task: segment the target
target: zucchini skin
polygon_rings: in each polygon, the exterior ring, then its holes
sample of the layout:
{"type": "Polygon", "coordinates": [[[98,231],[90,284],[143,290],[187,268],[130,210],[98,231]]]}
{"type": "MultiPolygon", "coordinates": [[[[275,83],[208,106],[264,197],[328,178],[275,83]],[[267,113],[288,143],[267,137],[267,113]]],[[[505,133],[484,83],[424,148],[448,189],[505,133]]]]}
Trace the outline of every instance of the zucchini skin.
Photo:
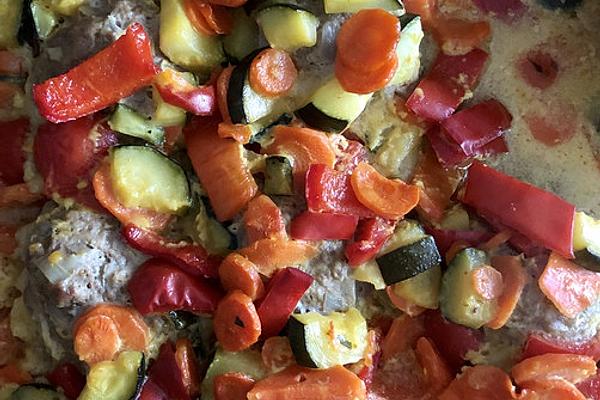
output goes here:
{"type": "Polygon", "coordinates": [[[290,318],[287,329],[288,333],[288,336],[292,350],[297,362],[299,365],[311,368],[317,368],[317,366],[311,357],[306,346],[304,324],[294,318],[290,318]]]}
{"type": "Polygon", "coordinates": [[[231,75],[227,93],[227,99],[228,109],[232,123],[237,124],[248,124],[248,119],[245,112],[244,105],[244,89],[247,82],[247,78],[251,63],[256,56],[267,47],[263,47],[252,52],[242,60],[240,62],[233,70],[231,75]]]}
{"type": "Polygon", "coordinates": [[[413,277],[434,267],[440,264],[442,260],[434,240],[432,236],[427,236],[411,244],[399,248],[391,252],[378,257],[376,260],[379,266],[384,280],[387,285],[391,285],[413,277]]]}
{"type": "Polygon", "coordinates": [[[331,133],[339,133],[346,129],[350,122],[332,117],[319,110],[313,103],[309,103],[309,104],[300,109],[295,112],[296,116],[304,121],[309,127],[331,133]]]}

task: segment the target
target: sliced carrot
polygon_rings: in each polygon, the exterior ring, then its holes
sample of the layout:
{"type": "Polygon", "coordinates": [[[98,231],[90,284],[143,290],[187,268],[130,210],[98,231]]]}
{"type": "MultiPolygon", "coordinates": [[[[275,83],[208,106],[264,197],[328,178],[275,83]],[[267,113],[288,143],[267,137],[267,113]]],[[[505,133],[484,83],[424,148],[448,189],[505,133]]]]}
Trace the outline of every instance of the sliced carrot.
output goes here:
{"type": "Polygon", "coordinates": [[[544,294],[565,317],[572,318],[587,308],[600,297],[600,274],[593,272],[581,267],[557,254],[552,252],[549,258],[546,266],[538,281],[539,287],[544,294]]]}
{"type": "Polygon", "coordinates": [[[488,265],[484,265],[471,272],[471,285],[475,292],[484,299],[489,300],[497,299],[501,294],[503,290],[503,281],[502,274],[494,268],[488,265]]]}
{"type": "Polygon", "coordinates": [[[333,169],[336,159],[334,148],[326,134],[322,132],[306,128],[284,126],[280,125],[273,128],[274,141],[264,150],[268,154],[281,154],[290,156],[293,161],[294,182],[297,189],[302,189],[304,186],[305,176],[307,171],[311,164],[324,164],[333,169]]]}
{"type": "Polygon", "coordinates": [[[242,144],[247,144],[250,140],[253,134],[252,128],[248,125],[240,124],[234,124],[225,122],[221,122],[218,126],[218,136],[221,138],[228,138],[233,139],[238,142],[242,144]]]}
{"type": "Polygon", "coordinates": [[[425,334],[425,327],[422,318],[414,318],[404,315],[395,319],[382,343],[382,360],[385,362],[414,347],[418,339],[425,334]]]}
{"type": "Polygon", "coordinates": [[[217,339],[225,350],[230,351],[240,351],[246,349],[258,341],[261,333],[261,323],[251,298],[239,290],[233,290],[221,300],[215,312],[213,321],[215,334],[217,339]]]}
{"type": "Polygon", "coordinates": [[[216,376],[213,381],[214,399],[217,400],[246,400],[248,392],[252,389],[255,383],[254,379],[242,373],[226,373],[221,375],[216,376]]]}
{"type": "Polygon", "coordinates": [[[394,220],[401,218],[415,207],[419,200],[419,189],[413,185],[408,185],[400,180],[395,180],[389,179],[380,174],[374,167],[367,163],[360,163],[355,169],[352,174],[351,183],[357,197],[360,202],[377,214],[385,218],[394,220]]]}
{"type": "Polygon", "coordinates": [[[265,365],[272,373],[276,373],[296,363],[294,355],[288,338],[280,336],[273,336],[265,340],[261,352],[261,357],[265,365]]]}
{"type": "Polygon", "coordinates": [[[520,258],[512,256],[497,256],[492,259],[492,264],[502,275],[504,286],[502,293],[497,301],[497,309],[496,314],[493,318],[487,325],[489,328],[498,329],[504,326],[512,314],[516,307],[528,279],[520,258]]]}
{"type": "Polygon", "coordinates": [[[415,317],[421,314],[426,311],[426,309],[415,304],[410,302],[402,297],[397,295],[394,291],[394,285],[386,287],[386,292],[392,304],[397,308],[405,313],[411,317],[415,317]]]}
{"type": "Polygon", "coordinates": [[[7,208],[31,205],[32,204],[43,199],[42,194],[31,193],[26,183],[13,185],[0,187],[0,209],[7,208]]]}
{"type": "Polygon", "coordinates": [[[24,370],[16,364],[12,363],[0,367],[0,385],[11,384],[15,384],[22,385],[30,383],[34,380],[33,379],[30,373],[24,370]]]}
{"type": "Polygon", "coordinates": [[[521,400],[587,400],[587,397],[573,384],[563,379],[549,379],[551,380],[532,381],[523,386],[523,389],[519,398],[521,400]]]}
{"type": "Polygon", "coordinates": [[[469,243],[463,240],[459,240],[459,241],[454,242],[447,251],[445,255],[445,259],[447,263],[451,262],[454,257],[461,251],[466,248],[470,247],[469,243]]]}
{"type": "Polygon", "coordinates": [[[217,106],[224,121],[225,122],[231,123],[231,119],[229,114],[227,96],[231,75],[234,68],[233,66],[228,66],[219,74],[216,83],[217,106]]]}
{"type": "Polygon", "coordinates": [[[289,54],[283,50],[269,48],[262,51],[252,61],[249,72],[249,82],[253,90],[264,96],[271,97],[283,96],[291,90],[296,80],[298,73],[293,61],[289,54]]]}
{"type": "Polygon", "coordinates": [[[112,360],[118,353],[121,347],[121,342],[118,329],[113,319],[107,316],[101,315],[95,315],[84,319],[76,328],[74,336],[74,349],[80,360],[86,362],[89,366],[101,361],[112,360]]]}
{"type": "Polygon", "coordinates": [[[200,382],[198,366],[198,361],[195,354],[191,340],[187,338],[179,338],[176,342],[175,358],[180,371],[181,371],[182,379],[184,385],[187,393],[189,394],[190,398],[196,398],[200,393],[200,382]]]}
{"type": "Polygon", "coordinates": [[[368,94],[384,88],[394,75],[398,65],[398,59],[393,57],[379,68],[375,70],[366,72],[356,70],[340,63],[335,63],[335,75],[343,89],[349,92],[360,94],[368,94]]]}
{"type": "Polygon", "coordinates": [[[486,242],[480,245],[479,249],[489,252],[496,249],[505,243],[511,238],[513,234],[508,230],[503,230],[495,235],[486,242]]]}
{"type": "Polygon", "coordinates": [[[117,198],[112,187],[110,171],[110,165],[107,163],[103,163],[93,177],[93,185],[95,196],[99,203],[124,225],[133,224],[154,231],[161,231],[169,224],[172,219],[170,215],[160,213],[150,210],[139,208],[126,208],[117,198]]]}
{"type": "Polygon", "coordinates": [[[16,250],[17,246],[17,242],[15,236],[16,230],[17,232],[18,227],[13,225],[0,225],[0,254],[10,255],[16,250]]]}
{"type": "Polygon", "coordinates": [[[184,0],[184,7],[186,16],[192,25],[195,30],[199,33],[204,35],[215,36],[218,34],[212,27],[206,19],[204,15],[201,10],[201,6],[204,4],[199,0],[184,0]]]}
{"type": "Polygon", "coordinates": [[[226,35],[231,33],[233,28],[233,19],[229,11],[225,7],[218,5],[196,1],[197,8],[212,31],[221,35],[226,35]]]}
{"type": "Polygon", "coordinates": [[[425,379],[430,389],[430,393],[436,396],[440,394],[450,383],[453,379],[453,375],[448,366],[439,353],[432,342],[428,338],[422,337],[417,340],[415,352],[418,360],[424,371],[425,379]]]}
{"type": "Polygon", "coordinates": [[[440,400],[508,400],[517,398],[514,387],[510,378],[504,371],[494,366],[482,365],[466,368],[460,376],[451,382],[447,389],[437,398],[440,400]]]}
{"type": "Polygon", "coordinates": [[[247,395],[247,400],[327,400],[342,399],[365,400],[366,394],[365,384],[354,374],[342,366],[337,366],[327,369],[313,369],[291,366],[284,370],[268,377],[256,383],[254,387],[247,395]]]}
{"type": "Polygon", "coordinates": [[[338,67],[342,65],[358,74],[380,70],[384,66],[389,64],[391,59],[396,59],[396,48],[400,35],[400,24],[398,19],[390,13],[382,9],[364,9],[351,16],[341,27],[336,40],[337,47],[336,58],[336,77],[338,67]]]}
{"type": "Polygon", "coordinates": [[[219,268],[219,277],[224,288],[229,291],[237,289],[243,292],[253,300],[264,297],[265,291],[265,287],[257,271],[256,265],[243,256],[237,253],[231,253],[224,259],[219,268]]]}
{"type": "Polygon", "coordinates": [[[278,206],[266,195],[261,195],[256,197],[248,203],[248,207],[244,214],[243,220],[247,238],[249,243],[262,239],[269,238],[283,238],[287,237],[284,220],[281,212],[278,206]]]}
{"type": "Polygon", "coordinates": [[[561,378],[574,384],[579,383],[596,374],[596,364],[592,357],[572,354],[555,354],[549,353],[525,359],[512,367],[511,374],[515,382],[519,385],[521,385],[527,382],[561,378]]]}
{"type": "Polygon", "coordinates": [[[485,40],[489,38],[491,31],[490,24],[486,21],[478,21],[474,22],[460,19],[450,18],[446,19],[437,19],[433,21],[434,26],[433,29],[434,36],[439,43],[444,53],[452,55],[460,55],[465,54],[482,44],[485,40]]]}
{"type": "Polygon", "coordinates": [[[426,145],[415,172],[412,183],[418,187],[420,191],[418,210],[420,214],[430,221],[437,222],[441,221],[444,216],[445,211],[451,203],[451,199],[456,189],[459,180],[455,169],[445,169],[439,162],[431,146],[426,145]]]}
{"type": "Polygon", "coordinates": [[[257,266],[259,272],[263,275],[270,276],[278,269],[289,266],[301,264],[312,258],[317,254],[317,250],[314,246],[307,242],[278,238],[270,238],[257,241],[246,247],[239,250],[239,253],[247,258],[257,266]]]}
{"type": "Polygon", "coordinates": [[[433,20],[437,15],[437,0],[404,0],[403,2],[405,9],[407,13],[415,14],[420,16],[422,21],[425,28],[429,29],[433,20]]]}
{"type": "Polygon", "coordinates": [[[249,0],[207,0],[208,3],[219,5],[227,7],[235,8],[243,6],[249,0]]]}
{"type": "Polygon", "coordinates": [[[248,202],[257,194],[258,187],[251,173],[244,155],[243,145],[232,140],[219,138],[217,133],[219,120],[212,118],[197,118],[184,130],[184,134],[189,156],[195,171],[199,179],[206,191],[218,220],[223,221],[229,220],[245,207],[248,202]]]}

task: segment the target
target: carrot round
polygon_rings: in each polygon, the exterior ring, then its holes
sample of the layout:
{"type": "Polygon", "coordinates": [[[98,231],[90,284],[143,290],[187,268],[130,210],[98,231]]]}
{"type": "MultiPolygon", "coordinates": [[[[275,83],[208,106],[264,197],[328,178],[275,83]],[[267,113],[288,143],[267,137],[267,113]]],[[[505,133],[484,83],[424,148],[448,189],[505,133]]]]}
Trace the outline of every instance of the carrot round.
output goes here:
{"type": "Polygon", "coordinates": [[[283,238],[287,237],[284,220],[280,209],[268,195],[259,195],[253,199],[248,203],[248,207],[243,216],[244,225],[248,242],[252,243],[258,240],[269,238],[283,238]]]}
{"type": "Polygon", "coordinates": [[[348,19],[342,26],[337,37],[336,70],[338,65],[343,65],[359,73],[379,70],[391,60],[396,58],[395,50],[400,36],[400,23],[397,17],[382,9],[366,9],[358,12],[348,19]]]}
{"type": "Polygon", "coordinates": [[[367,163],[360,163],[355,169],[352,174],[351,181],[352,186],[359,201],[365,206],[384,218],[393,220],[401,218],[415,207],[419,200],[419,188],[413,185],[408,185],[400,180],[395,180],[389,179],[380,174],[376,169],[367,163]]]}
{"type": "Polygon", "coordinates": [[[229,291],[238,289],[254,300],[262,297],[265,293],[265,288],[254,264],[246,258],[237,253],[231,253],[224,259],[219,268],[219,277],[224,288],[229,291]]]}
{"type": "Polygon", "coordinates": [[[437,395],[449,385],[453,377],[449,368],[431,341],[425,337],[421,337],[417,341],[415,350],[417,358],[423,369],[425,378],[432,394],[437,395]]]}
{"type": "Polygon", "coordinates": [[[317,254],[317,249],[309,243],[302,241],[291,240],[286,238],[269,238],[257,241],[246,247],[239,250],[239,253],[247,258],[257,266],[258,270],[262,275],[271,276],[276,270],[287,266],[300,264],[308,260],[317,254]]]}
{"type": "Polygon", "coordinates": [[[497,256],[492,259],[492,266],[502,274],[504,286],[502,293],[497,301],[497,311],[494,317],[487,325],[489,328],[498,329],[505,325],[516,307],[522,292],[527,282],[527,276],[519,257],[509,256],[497,256]]]}
{"type": "Polygon", "coordinates": [[[487,252],[491,251],[496,249],[505,243],[511,238],[512,234],[509,230],[503,230],[495,235],[486,242],[480,245],[478,248],[487,252]]]}
{"type": "Polygon", "coordinates": [[[102,315],[94,315],[81,322],[76,329],[74,336],[74,349],[80,360],[85,362],[90,365],[107,360],[112,360],[118,353],[121,347],[121,342],[118,329],[115,323],[110,317],[102,315]]]}
{"type": "Polygon", "coordinates": [[[201,11],[201,7],[203,3],[197,0],[184,0],[184,6],[185,14],[195,30],[199,33],[204,35],[215,36],[217,35],[217,32],[211,27],[201,11]]]}
{"type": "Polygon", "coordinates": [[[216,85],[217,105],[224,122],[231,123],[231,119],[229,114],[227,98],[227,94],[229,86],[229,82],[231,77],[232,72],[234,68],[233,66],[227,66],[219,75],[217,79],[216,85]]]}
{"type": "Polygon", "coordinates": [[[214,315],[214,330],[217,339],[225,350],[230,351],[240,351],[246,349],[258,341],[261,333],[261,326],[259,318],[251,298],[239,290],[234,290],[221,300],[214,315]]]}
{"type": "Polygon", "coordinates": [[[514,387],[509,376],[501,369],[493,366],[485,365],[478,365],[464,369],[461,375],[452,381],[448,387],[437,399],[442,400],[505,400],[517,398],[514,387]]]}
{"type": "Polygon", "coordinates": [[[335,75],[343,89],[349,92],[360,94],[368,94],[384,88],[393,77],[398,65],[398,58],[392,58],[375,70],[366,72],[354,69],[344,64],[338,63],[335,64],[335,75]]]}
{"type": "Polygon", "coordinates": [[[425,334],[425,326],[422,318],[414,318],[404,315],[395,319],[394,320],[390,328],[382,343],[382,360],[385,361],[391,359],[412,348],[416,344],[417,340],[425,334]]]}
{"type": "Polygon", "coordinates": [[[393,289],[394,287],[393,285],[386,288],[386,293],[387,293],[391,303],[397,308],[411,317],[415,317],[421,314],[426,311],[426,309],[415,304],[410,302],[404,298],[396,294],[393,289]]]}
{"type": "Polygon", "coordinates": [[[454,55],[460,55],[465,54],[477,47],[489,37],[491,32],[490,24],[486,21],[475,21],[475,22],[464,20],[451,18],[447,19],[443,18],[434,22],[433,32],[434,36],[439,43],[444,53],[454,55]]]}
{"type": "Polygon", "coordinates": [[[549,353],[526,359],[512,367],[511,373],[515,382],[519,385],[521,385],[527,382],[551,379],[563,379],[574,384],[581,382],[595,375],[597,370],[595,361],[591,357],[587,356],[571,354],[555,354],[549,353]]]}
{"type": "Polygon", "coordinates": [[[261,352],[261,358],[266,367],[273,373],[278,372],[294,364],[295,364],[295,358],[288,338],[280,336],[273,336],[265,340],[261,352]]]}
{"type": "Polygon", "coordinates": [[[501,294],[503,290],[503,281],[502,274],[494,268],[488,265],[484,265],[474,270],[471,275],[471,284],[475,292],[484,299],[491,300],[498,298],[501,294]]]}
{"type": "Polygon", "coordinates": [[[290,91],[294,84],[298,73],[293,61],[289,54],[283,50],[269,48],[262,51],[252,61],[249,72],[249,82],[252,88],[260,94],[269,97],[274,97],[281,96],[290,91]]]}
{"type": "Polygon", "coordinates": [[[563,379],[549,379],[547,380],[534,381],[524,384],[521,393],[520,400],[586,400],[589,399],[573,384],[563,379]]]}
{"type": "Polygon", "coordinates": [[[235,373],[227,373],[216,376],[213,381],[214,396],[215,400],[246,400],[247,393],[251,390],[255,382],[251,377],[241,373],[233,372],[235,373]]]}

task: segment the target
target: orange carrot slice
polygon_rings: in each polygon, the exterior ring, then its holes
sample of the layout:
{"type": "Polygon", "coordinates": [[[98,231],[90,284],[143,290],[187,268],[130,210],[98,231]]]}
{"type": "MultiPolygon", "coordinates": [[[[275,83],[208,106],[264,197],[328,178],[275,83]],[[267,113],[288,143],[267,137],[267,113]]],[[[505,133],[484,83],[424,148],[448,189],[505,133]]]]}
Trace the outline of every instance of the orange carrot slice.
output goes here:
{"type": "Polygon", "coordinates": [[[254,264],[246,258],[236,253],[231,253],[224,259],[219,268],[219,277],[224,288],[229,291],[238,289],[254,300],[263,297],[265,293],[265,288],[254,264]]]}
{"type": "Polygon", "coordinates": [[[89,366],[101,361],[112,360],[117,355],[121,347],[121,342],[118,329],[114,321],[110,317],[102,315],[97,315],[86,318],[78,325],[75,331],[74,338],[74,349],[80,360],[85,361],[89,366]]]}
{"type": "Polygon", "coordinates": [[[160,213],[150,210],[139,208],[126,208],[117,198],[112,187],[110,172],[110,165],[104,162],[93,177],[93,185],[95,196],[99,203],[124,225],[133,224],[149,230],[157,231],[161,231],[168,225],[172,218],[170,215],[160,213]]]}
{"type": "Polygon", "coordinates": [[[417,340],[415,351],[417,358],[423,369],[425,378],[432,394],[437,395],[443,391],[448,386],[454,377],[446,363],[442,358],[432,342],[428,338],[422,337],[417,340]]]}
{"type": "Polygon", "coordinates": [[[240,351],[246,349],[258,341],[261,333],[261,323],[251,298],[238,290],[234,290],[221,300],[214,314],[214,330],[217,339],[225,350],[230,351],[240,351]]]}
{"type": "Polygon", "coordinates": [[[226,35],[231,33],[233,28],[233,19],[227,8],[218,5],[196,1],[196,7],[212,31],[220,35],[226,35]]]}
{"type": "Polygon", "coordinates": [[[261,357],[265,365],[272,373],[276,373],[296,363],[295,358],[288,338],[280,336],[273,336],[265,340],[261,352],[261,357]]]}
{"type": "Polygon", "coordinates": [[[405,313],[411,317],[415,317],[421,314],[426,311],[426,309],[415,304],[410,302],[404,298],[396,294],[393,289],[394,287],[393,285],[386,288],[386,292],[392,304],[397,308],[405,313]]]}
{"type": "Polygon", "coordinates": [[[327,369],[313,369],[291,366],[284,370],[268,377],[256,383],[254,387],[247,395],[247,400],[278,400],[282,399],[289,400],[322,400],[343,399],[366,400],[366,391],[364,383],[354,374],[342,366],[337,366],[327,369]]]}
{"type": "Polygon", "coordinates": [[[385,361],[389,360],[414,347],[418,339],[425,334],[425,327],[422,318],[414,318],[404,315],[395,319],[382,343],[382,360],[385,361]]]}
{"type": "Polygon", "coordinates": [[[483,265],[471,273],[471,285],[475,292],[484,299],[491,300],[498,298],[501,294],[503,290],[503,279],[501,273],[489,265],[483,265]]]}
{"type": "Polygon", "coordinates": [[[573,318],[588,307],[600,297],[600,274],[593,272],[581,267],[557,254],[552,252],[549,258],[546,266],[538,281],[538,285],[544,294],[555,306],[562,314],[569,318],[573,318]]]}
{"type": "Polygon", "coordinates": [[[460,55],[465,54],[477,47],[489,38],[491,31],[490,24],[486,21],[477,21],[475,22],[452,18],[447,19],[437,19],[433,21],[434,26],[433,30],[434,36],[439,43],[444,53],[452,55],[460,55]]]}
{"type": "Polygon", "coordinates": [[[527,277],[521,261],[519,257],[507,256],[497,256],[492,259],[492,264],[502,275],[504,286],[502,293],[497,301],[497,311],[495,316],[487,325],[489,328],[498,329],[505,325],[516,307],[522,292],[527,282],[527,277]]]}
{"type": "Polygon", "coordinates": [[[248,203],[248,207],[244,214],[243,220],[247,238],[250,244],[258,240],[268,238],[283,238],[287,237],[284,220],[280,210],[270,197],[265,195],[261,195],[256,197],[248,203]]]}
{"type": "Polygon", "coordinates": [[[296,80],[298,73],[293,61],[289,54],[282,50],[269,48],[262,51],[252,61],[249,72],[249,82],[252,88],[258,93],[264,96],[271,97],[283,96],[291,90],[296,80]]]}
{"type": "Polygon", "coordinates": [[[526,359],[513,366],[511,373],[515,382],[519,385],[521,385],[527,382],[554,379],[563,379],[574,384],[581,382],[596,374],[596,362],[590,357],[581,355],[569,354],[555,354],[549,353],[526,359]]]}
{"type": "Polygon", "coordinates": [[[303,241],[298,241],[280,238],[269,238],[257,241],[246,247],[239,250],[239,253],[247,258],[257,266],[259,272],[263,275],[270,276],[278,269],[293,265],[301,264],[314,257],[317,253],[317,249],[312,245],[303,241]]]}
{"type": "Polygon", "coordinates": [[[366,72],[354,69],[344,64],[340,63],[335,63],[335,76],[344,90],[350,92],[360,94],[368,94],[384,88],[394,75],[398,65],[397,57],[393,57],[376,70],[366,72]]]}
{"type": "Polygon", "coordinates": [[[587,397],[573,384],[563,379],[551,379],[547,380],[535,381],[528,382],[524,385],[519,400],[587,400],[587,397]]]}
{"type": "Polygon", "coordinates": [[[496,367],[485,365],[479,365],[465,369],[463,373],[451,383],[448,387],[438,398],[440,400],[504,400],[517,399],[515,389],[509,376],[502,370],[496,367]]]}
{"type": "Polygon", "coordinates": [[[203,3],[197,0],[184,0],[184,7],[185,13],[188,19],[196,31],[201,34],[211,36],[215,36],[218,34],[212,27],[208,22],[205,17],[201,10],[203,3]]]}
{"type": "Polygon", "coordinates": [[[248,125],[240,124],[234,124],[225,122],[221,122],[218,126],[218,136],[221,138],[228,138],[233,139],[238,142],[242,144],[247,144],[250,140],[253,134],[252,128],[248,125]]]}
{"type": "Polygon", "coordinates": [[[388,219],[397,219],[401,218],[415,207],[419,200],[419,189],[413,185],[408,185],[400,180],[395,180],[389,179],[380,174],[376,169],[367,163],[360,163],[355,169],[352,174],[351,181],[352,186],[359,201],[368,208],[377,214],[388,219]]]}
{"type": "Polygon", "coordinates": [[[214,378],[213,383],[214,396],[215,400],[247,400],[247,393],[253,388],[255,381],[250,377],[241,373],[224,373],[226,374],[219,375],[214,378]]]}

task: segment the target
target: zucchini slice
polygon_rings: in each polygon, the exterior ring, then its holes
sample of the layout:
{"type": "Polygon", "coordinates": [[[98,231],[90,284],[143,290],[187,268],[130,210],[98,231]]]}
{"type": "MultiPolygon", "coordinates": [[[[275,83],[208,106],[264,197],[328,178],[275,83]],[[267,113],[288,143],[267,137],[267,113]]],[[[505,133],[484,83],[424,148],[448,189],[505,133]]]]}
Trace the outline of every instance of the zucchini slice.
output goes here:
{"type": "Polygon", "coordinates": [[[373,259],[357,267],[352,269],[352,278],[357,281],[371,283],[376,290],[384,290],[386,287],[386,285],[381,274],[379,267],[373,259]]]}
{"type": "Polygon", "coordinates": [[[393,285],[393,290],[395,294],[404,299],[423,308],[432,309],[437,309],[439,304],[439,295],[442,275],[440,266],[437,265],[413,277],[397,283],[393,285]]]}
{"type": "Polygon", "coordinates": [[[137,396],[144,382],[145,372],[145,359],[143,353],[132,351],[125,351],[114,361],[106,361],[98,363],[92,366],[87,377],[86,385],[77,400],[128,400],[137,396]]]}
{"type": "Polygon", "coordinates": [[[183,213],[191,204],[191,198],[189,184],[184,171],[179,165],[153,148],[141,146],[124,146],[113,149],[111,156],[111,175],[113,187],[118,198],[126,207],[150,209],[162,213],[183,213]]]}
{"type": "Polygon", "coordinates": [[[239,62],[259,47],[258,38],[258,26],[254,20],[248,16],[243,8],[237,8],[232,10],[233,22],[233,31],[223,39],[223,47],[226,54],[232,62],[239,62]]]}
{"type": "Polygon", "coordinates": [[[29,384],[21,386],[17,389],[10,395],[9,400],[66,400],[66,398],[63,394],[59,393],[52,387],[48,385],[40,384],[29,384]]]}
{"type": "Polygon", "coordinates": [[[292,167],[291,161],[286,156],[274,155],[266,158],[265,163],[265,174],[264,192],[269,195],[293,195],[294,193],[292,167]]]}
{"type": "Polygon", "coordinates": [[[132,109],[119,103],[108,122],[109,126],[114,130],[121,133],[144,140],[155,145],[160,146],[164,143],[164,129],[161,127],[156,125],[151,121],[147,119],[132,109]]]}
{"type": "Polygon", "coordinates": [[[289,4],[277,4],[272,6],[266,7],[257,12],[257,21],[262,30],[267,41],[271,47],[280,49],[292,52],[300,48],[314,46],[317,41],[317,29],[319,25],[319,19],[314,15],[305,9],[289,4]]]}
{"type": "Polygon", "coordinates": [[[405,245],[391,252],[378,257],[376,260],[380,268],[383,278],[387,285],[391,285],[414,277],[440,264],[441,258],[434,240],[432,236],[427,235],[411,244],[405,245]]]}
{"type": "Polygon", "coordinates": [[[33,18],[34,22],[38,35],[41,40],[47,39],[53,32],[59,23],[59,19],[57,15],[45,4],[39,0],[33,0],[30,5],[33,18]]]}
{"type": "Polygon", "coordinates": [[[593,218],[582,212],[577,212],[575,217],[573,239],[573,250],[574,248],[577,263],[585,268],[595,271],[600,272],[600,221],[593,218]]]}
{"type": "Polygon", "coordinates": [[[296,112],[296,115],[300,118],[308,125],[316,129],[328,132],[338,133],[344,130],[363,112],[372,96],[372,94],[362,95],[346,92],[341,86],[335,77],[334,77],[316,91],[313,95],[309,104],[296,112]]]}
{"type": "Polygon", "coordinates": [[[356,308],[350,308],[346,313],[334,312],[326,316],[313,312],[302,314],[293,314],[288,325],[288,334],[291,346],[297,362],[301,365],[312,368],[325,368],[357,362],[362,359],[366,348],[368,331],[366,320],[356,308]]]}
{"type": "Polygon", "coordinates": [[[472,273],[489,262],[486,252],[473,248],[467,248],[458,253],[454,258],[450,264],[442,279],[442,284],[440,294],[440,307],[441,311],[445,317],[453,322],[475,329],[479,328],[490,321],[494,317],[497,303],[495,300],[487,300],[478,295],[473,288],[472,281],[472,273]]]}
{"type": "Polygon", "coordinates": [[[342,13],[352,13],[357,12],[363,9],[367,9],[380,8],[398,15],[402,15],[404,12],[404,7],[401,1],[395,0],[324,0],[325,14],[342,13]]]}
{"type": "Polygon", "coordinates": [[[420,69],[420,44],[424,36],[420,17],[415,17],[403,28],[396,49],[396,55],[398,59],[398,67],[393,78],[388,85],[405,85],[412,82],[418,78],[420,69]]]}

